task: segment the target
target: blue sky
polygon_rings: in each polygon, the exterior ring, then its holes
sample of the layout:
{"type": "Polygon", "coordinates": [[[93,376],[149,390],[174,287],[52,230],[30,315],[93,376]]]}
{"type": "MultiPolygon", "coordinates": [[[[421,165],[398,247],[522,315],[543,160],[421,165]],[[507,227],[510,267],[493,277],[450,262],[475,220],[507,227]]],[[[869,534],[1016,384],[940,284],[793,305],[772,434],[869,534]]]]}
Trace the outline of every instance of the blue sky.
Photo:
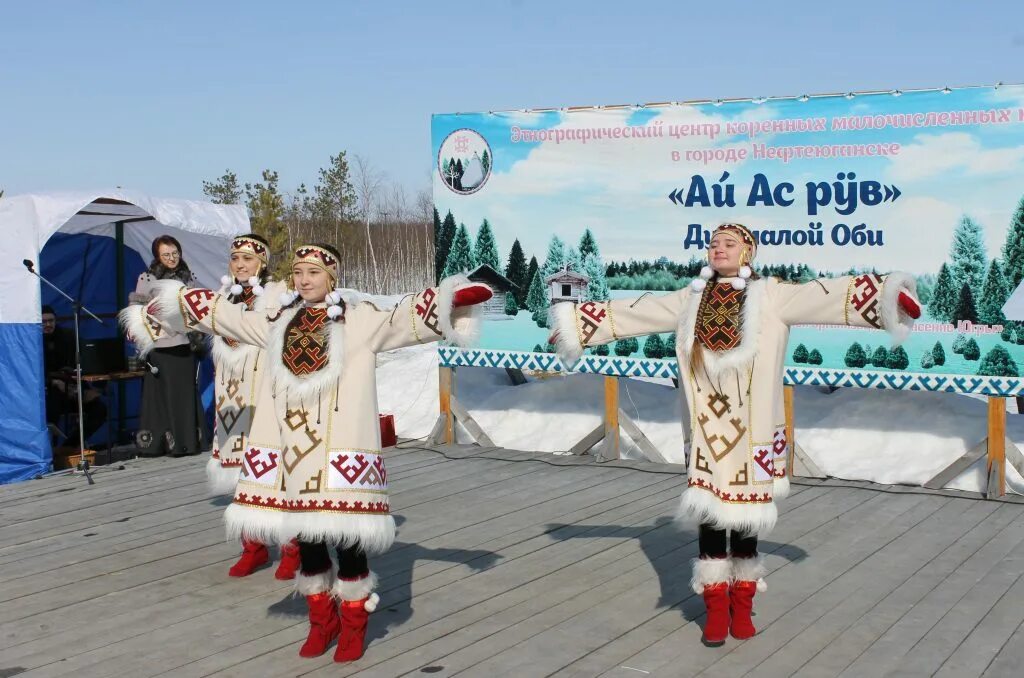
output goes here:
{"type": "Polygon", "coordinates": [[[11,193],[120,185],[170,197],[201,197],[201,181],[231,168],[250,181],[266,166],[280,171],[285,188],[315,181],[316,171],[338,149],[361,154],[411,192],[431,186],[430,113],[938,86],[1024,81],[1024,2],[1006,0],[990,2],[862,2],[854,4],[731,2],[727,13],[712,3],[649,2],[624,8],[621,3],[512,0],[472,4],[468,10],[422,2],[251,2],[7,2],[0,16],[0,186],[11,193]]]}

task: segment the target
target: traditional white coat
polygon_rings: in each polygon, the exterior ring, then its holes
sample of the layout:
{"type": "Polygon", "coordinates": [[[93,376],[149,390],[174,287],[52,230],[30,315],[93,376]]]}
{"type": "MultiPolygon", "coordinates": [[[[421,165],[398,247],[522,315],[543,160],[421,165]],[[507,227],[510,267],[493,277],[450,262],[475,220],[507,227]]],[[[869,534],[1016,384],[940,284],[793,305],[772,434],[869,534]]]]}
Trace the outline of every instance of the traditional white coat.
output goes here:
{"type": "Polygon", "coordinates": [[[868,274],[794,284],[770,278],[749,281],[744,289],[735,289],[730,278],[713,281],[700,293],[688,287],[670,294],[607,302],[559,303],[551,308],[551,326],[558,331],[557,350],[565,365],[574,364],[586,347],[625,338],[677,331],[676,354],[689,414],[688,486],[681,497],[679,518],[752,534],[767,532],[778,519],[774,499],[789,491],[785,465],[788,447],[785,435],[781,382],[790,325],[825,324],[887,329],[898,343],[906,337],[913,320],[899,308],[897,298],[901,289],[916,290],[914,279],[903,273],[881,276],[868,274]],[[700,356],[693,360],[695,341],[701,344],[700,356]]]}
{"type": "MultiPolygon", "coordinates": [[[[361,546],[368,555],[389,549],[396,533],[388,497],[388,480],[381,449],[375,379],[376,353],[444,338],[462,345],[470,344],[479,327],[478,307],[452,308],[454,291],[470,282],[463,276],[452,276],[435,288],[407,296],[396,306],[384,308],[369,297],[350,290],[341,292],[347,308],[343,322],[329,319],[326,304],[301,305],[270,314],[251,312],[209,289],[184,289],[177,285],[164,286],[145,312],[146,331],[200,330],[265,350],[266,371],[256,396],[256,418],[250,432],[232,505],[225,511],[229,537],[245,536],[259,541],[285,543],[291,538],[361,546]]],[[[140,309],[125,309],[126,317],[140,317],[140,309]]]]}

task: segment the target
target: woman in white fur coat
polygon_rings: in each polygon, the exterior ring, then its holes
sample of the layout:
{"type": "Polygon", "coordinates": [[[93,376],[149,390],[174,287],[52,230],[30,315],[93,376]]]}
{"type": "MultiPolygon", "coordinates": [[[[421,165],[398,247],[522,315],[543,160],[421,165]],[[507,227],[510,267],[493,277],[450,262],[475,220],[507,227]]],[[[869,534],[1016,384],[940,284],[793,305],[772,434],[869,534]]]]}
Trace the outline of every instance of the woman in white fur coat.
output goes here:
{"type": "Polygon", "coordinates": [[[212,290],[165,286],[147,308],[150,326],[163,330],[196,329],[264,349],[268,370],[257,394],[257,418],[251,429],[234,498],[226,513],[229,534],[264,541],[298,539],[301,565],[295,588],[306,597],[311,627],[300,656],[320,656],[340,632],[335,661],[350,661],[362,656],[368,615],[377,605],[376,576],[370,571],[367,556],[387,551],[395,537],[395,525],[389,508],[387,475],[381,450],[375,379],[376,353],[443,338],[464,344],[470,341],[480,322],[472,307],[491,297],[490,289],[457,275],[443,280],[439,286],[405,296],[398,305],[384,309],[358,292],[337,289],[340,254],[328,244],[299,246],[294,252],[292,278],[295,292],[289,293],[278,312],[269,316],[248,311],[212,290]],[[339,570],[334,574],[327,546],[336,546],[339,570]]]}
{"type": "Polygon", "coordinates": [[[771,530],[778,516],[774,500],[788,492],[785,464],[787,448],[780,388],[790,325],[826,324],[884,328],[901,341],[920,312],[914,279],[898,272],[885,276],[866,274],[796,284],[754,276],[750,267],[758,250],[753,234],[741,224],[723,224],[715,230],[708,251],[709,263],[689,287],[667,295],[606,302],[560,303],[551,308],[553,335],[562,363],[573,365],[585,347],[655,333],[677,332],[676,348],[681,382],[689,409],[690,445],[688,456],[688,485],[681,498],[679,518],[699,524],[699,558],[693,563],[693,591],[703,595],[708,614],[704,632],[705,644],[720,645],[729,633],[740,639],[756,634],[751,618],[754,593],[765,572],[757,553],[757,537],[771,530]]]}

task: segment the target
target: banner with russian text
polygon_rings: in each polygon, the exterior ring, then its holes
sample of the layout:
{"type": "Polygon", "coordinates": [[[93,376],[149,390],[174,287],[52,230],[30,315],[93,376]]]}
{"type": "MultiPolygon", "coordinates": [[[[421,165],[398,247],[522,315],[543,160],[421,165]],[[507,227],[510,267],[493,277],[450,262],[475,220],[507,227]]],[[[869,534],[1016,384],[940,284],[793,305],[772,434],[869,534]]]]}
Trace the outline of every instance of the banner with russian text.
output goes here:
{"type": "MultiPolygon", "coordinates": [[[[557,301],[635,297],[648,292],[656,294],[686,286],[703,265],[710,231],[720,222],[737,221],[753,229],[760,243],[756,272],[795,282],[847,274],[902,270],[914,274],[926,312],[908,341],[894,350],[882,331],[832,327],[794,327],[787,353],[786,382],[1007,394],[1024,391],[1024,324],[1004,318],[1003,305],[1024,279],[1024,86],[1004,86],[870,94],[432,116],[438,272],[467,271],[496,289],[477,350],[441,349],[445,363],[559,369],[547,342],[546,308],[557,301]]],[[[626,376],[675,376],[674,335],[656,335],[589,350],[579,369],[626,376]]]]}

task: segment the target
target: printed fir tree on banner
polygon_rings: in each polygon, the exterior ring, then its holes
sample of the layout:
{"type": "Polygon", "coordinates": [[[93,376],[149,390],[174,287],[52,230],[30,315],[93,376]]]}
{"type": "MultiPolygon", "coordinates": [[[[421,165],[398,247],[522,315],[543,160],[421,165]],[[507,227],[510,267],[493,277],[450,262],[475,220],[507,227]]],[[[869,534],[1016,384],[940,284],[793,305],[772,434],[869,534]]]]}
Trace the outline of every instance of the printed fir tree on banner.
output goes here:
{"type": "Polygon", "coordinates": [[[548,300],[546,290],[541,278],[541,274],[539,270],[535,270],[529,288],[526,301],[526,305],[528,310],[535,314],[539,312],[547,312],[548,306],[548,300]]]}
{"type": "Polygon", "coordinates": [[[455,219],[451,211],[449,209],[441,225],[439,233],[435,233],[436,238],[435,253],[435,264],[438,281],[444,274],[447,261],[457,230],[455,219]]]}
{"type": "Polygon", "coordinates": [[[448,277],[456,274],[469,272],[476,268],[476,264],[468,231],[464,224],[460,224],[451,247],[444,270],[443,277],[448,277]]]}
{"type": "Polygon", "coordinates": [[[1018,377],[1020,376],[1017,364],[1006,349],[1000,345],[995,345],[985,356],[982,360],[977,375],[984,376],[1018,377]]]}
{"type": "Polygon", "coordinates": [[[953,322],[954,315],[959,295],[959,290],[955,285],[954,279],[947,264],[943,263],[939,271],[932,293],[932,299],[928,306],[930,315],[937,320],[943,322],[953,322]]]}
{"type": "Polygon", "coordinates": [[[563,269],[565,261],[565,247],[563,241],[554,234],[550,240],[546,259],[541,270],[541,277],[546,278],[563,269]]]}
{"type": "Polygon", "coordinates": [[[971,288],[966,282],[961,286],[959,297],[953,316],[952,322],[967,321],[977,324],[979,320],[971,288]]]}
{"type": "Polygon", "coordinates": [[[986,257],[982,230],[979,225],[965,214],[954,231],[950,255],[952,264],[951,271],[957,290],[966,284],[976,296],[983,287],[986,267],[986,257]]]}
{"type": "Polygon", "coordinates": [[[501,268],[497,245],[490,225],[487,219],[484,219],[478,233],[474,251],[475,266],[480,266],[486,264],[490,266],[495,272],[500,272],[501,268]]]}
{"type": "Polygon", "coordinates": [[[605,270],[598,255],[592,254],[587,254],[584,259],[582,272],[589,277],[586,294],[587,300],[600,301],[605,301],[610,299],[610,290],[605,273],[605,270]]]}
{"type": "Polygon", "coordinates": [[[1018,204],[1010,223],[1002,252],[1003,268],[1008,287],[1011,293],[1019,286],[1024,277],[1024,197],[1022,197],[1018,204]]]}
{"type": "Polygon", "coordinates": [[[1011,291],[1008,286],[1004,277],[1002,268],[997,260],[992,260],[986,275],[984,286],[977,308],[978,317],[981,323],[991,325],[1001,325],[1005,323],[1006,319],[1002,312],[1002,308],[1009,297],[1011,291]]]}
{"type": "Polygon", "coordinates": [[[664,357],[664,345],[659,335],[655,334],[650,334],[645,341],[643,351],[644,355],[649,359],[659,359],[664,357]]]}
{"type": "Polygon", "coordinates": [[[596,240],[589,228],[586,228],[581,238],[578,248],[581,258],[585,259],[589,255],[594,255],[599,258],[600,254],[596,240]]]}
{"type": "Polygon", "coordinates": [[[528,266],[520,243],[517,238],[513,244],[509,254],[504,273],[506,278],[518,287],[514,291],[514,296],[520,308],[525,308],[525,301],[531,279],[527,277],[528,273],[528,266]]]}
{"type": "Polygon", "coordinates": [[[854,368],[863,368],[867,363],[867,356],[863,348],[858,342],[854,342],[849,348],[844,358],[844,362],[847,367],[854,368]]]}

